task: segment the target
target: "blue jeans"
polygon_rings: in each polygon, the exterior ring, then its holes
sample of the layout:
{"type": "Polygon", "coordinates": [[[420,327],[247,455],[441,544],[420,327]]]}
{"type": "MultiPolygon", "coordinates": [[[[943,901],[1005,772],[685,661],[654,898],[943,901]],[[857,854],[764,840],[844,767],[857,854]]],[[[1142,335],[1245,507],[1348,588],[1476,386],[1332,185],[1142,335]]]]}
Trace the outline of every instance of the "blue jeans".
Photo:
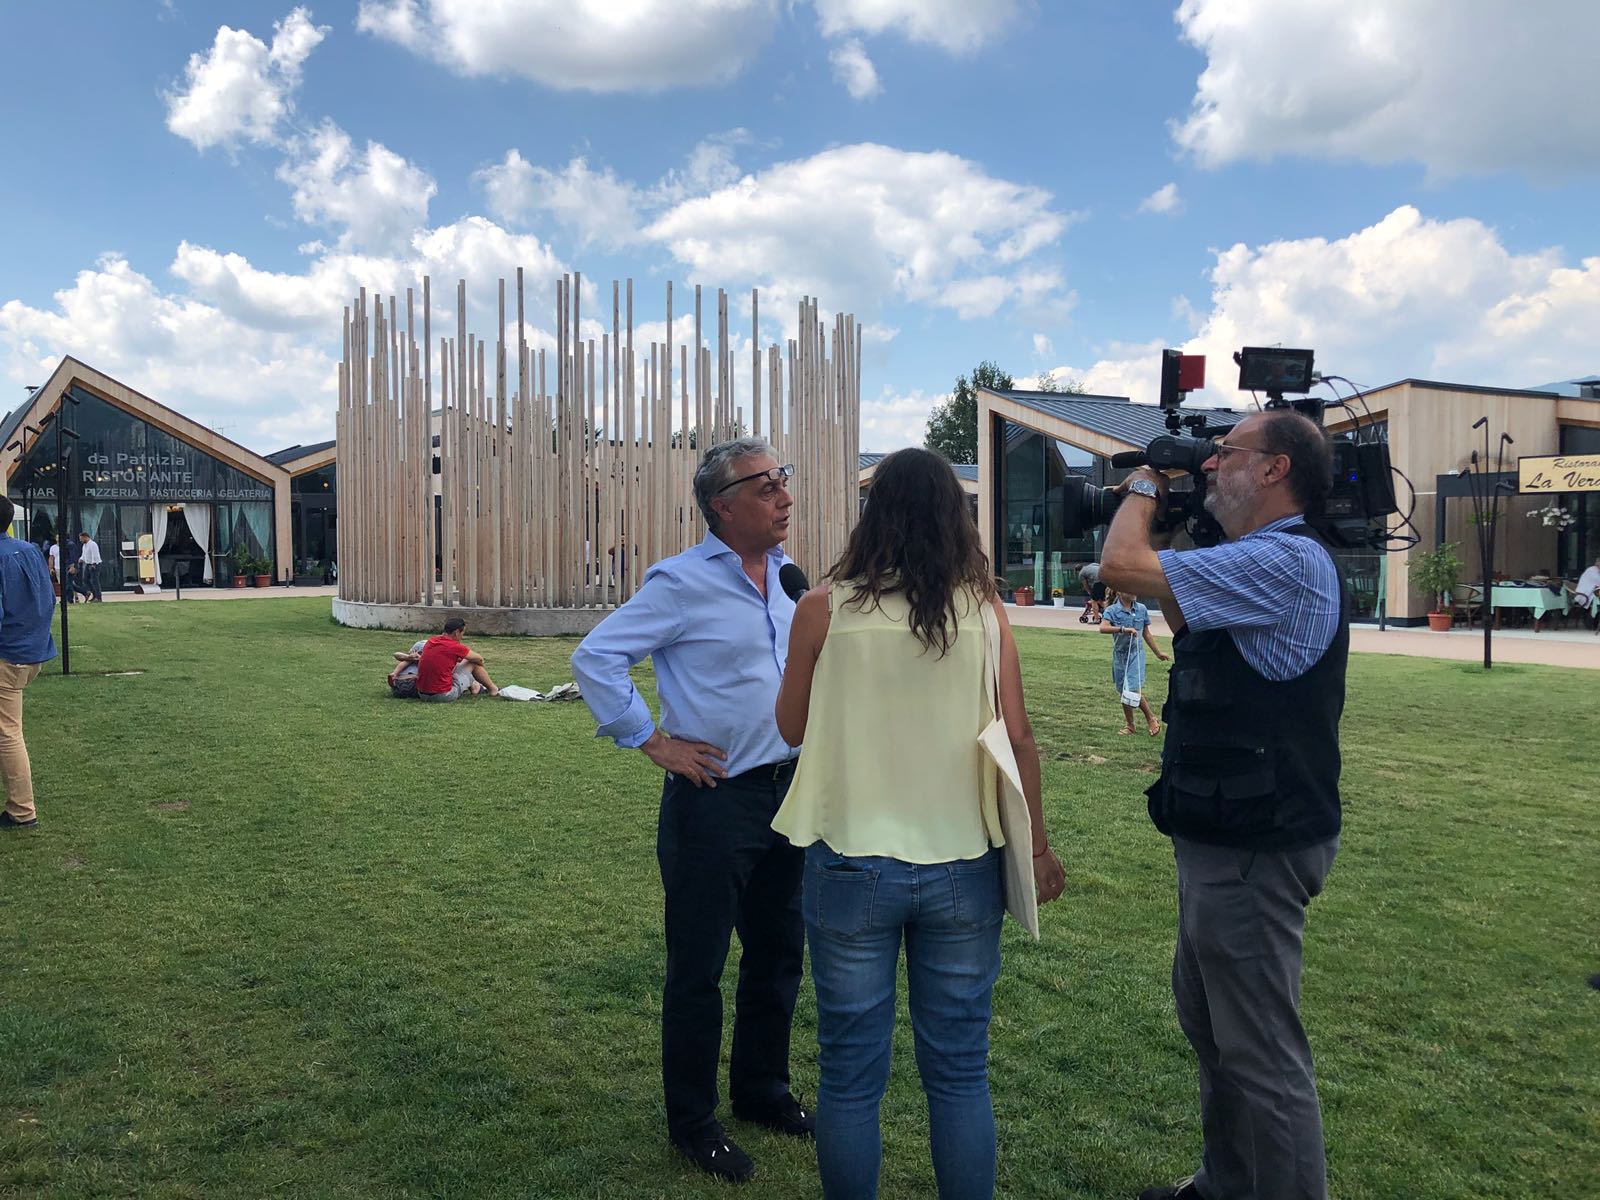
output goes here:
{"type": "Polygon", "coordinates": [[[986,1072],[992,989],[999,973],[1003,890],[999,851],[974,859],[926,866],[884,857],[845,857],[819,841],[807,848],[802,903],[817,999],[820,1079],[817,1106],[817,1151],[824,1196],[832,1200],[876,1198],[881,1156],[879,1106],[889,1078],[895,1011],[896,974],[902,933],[905,941],[910,1006],[919,1072],[928,1103],[932,1157],[941,1200],[992,1197],[995,1178],[995,1128],[986,1072]]]}

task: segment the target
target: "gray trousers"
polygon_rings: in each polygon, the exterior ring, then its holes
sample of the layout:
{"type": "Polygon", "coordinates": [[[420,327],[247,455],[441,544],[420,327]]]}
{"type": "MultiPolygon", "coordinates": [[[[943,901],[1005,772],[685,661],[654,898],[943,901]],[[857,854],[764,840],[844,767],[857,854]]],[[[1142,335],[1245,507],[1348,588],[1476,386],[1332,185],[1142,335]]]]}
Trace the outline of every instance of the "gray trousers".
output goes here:
{"type": "Polygon", "coordinates": [[[1204,1155],[1194,1183],[1206,1200],[1327,1200],[1325,1147],[1311,1051],[1299,1014],[1305,911],[1311,899],[1320,893],[1337,853],[1338,837],[1311,847],[1287,852],[1239,850],[1174,839],[1179,901],[1179,927],[1172,979],[1179,1021],[1198,1058],[1204,1155]]]}

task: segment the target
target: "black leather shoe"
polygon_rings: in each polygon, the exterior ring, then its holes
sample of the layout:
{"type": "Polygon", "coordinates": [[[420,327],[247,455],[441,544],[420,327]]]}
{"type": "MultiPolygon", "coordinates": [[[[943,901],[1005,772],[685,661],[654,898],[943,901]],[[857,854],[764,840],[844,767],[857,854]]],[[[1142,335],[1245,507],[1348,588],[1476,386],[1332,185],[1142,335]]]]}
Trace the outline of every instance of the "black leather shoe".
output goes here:
{"type": "Polygon", "coordinates": [[[1205,1196],[1194,1186],[1192,1177],[1170,1185],[1147,1188],[1140,1193],[1139,1200],[1205,1200],[1205,1196]]]}
{"type": "Polygon", "coordinates": [[[728,1138],[720,1124],[714,1123],[703,1132],[683,1138],[672,1138],[672,1145],[700,1170],[719,1178],[738,1183],[750,1180],[756,1173],[754,1162],[738,1145],[728,1138]]]}
{"type": "Polygon", "coordinates": [[[793,1095],[786,1095],[773,1106],[760,1108],[749,1107],[736,1104],[732,1106],[733,1115],[738,1120],[763,1126],[778,1133],[788,1136],[806,1138],[815,1137],[815,1119],[813,1114],[802,1106],[793,1095]]]}
{"type": "Polygon", "coordinates": [[[38,822],[37,817],[26,820],[21,820],[13,816],[8,812],[0,811],[0,828],[28,828],[36,826],[38,822]]]}

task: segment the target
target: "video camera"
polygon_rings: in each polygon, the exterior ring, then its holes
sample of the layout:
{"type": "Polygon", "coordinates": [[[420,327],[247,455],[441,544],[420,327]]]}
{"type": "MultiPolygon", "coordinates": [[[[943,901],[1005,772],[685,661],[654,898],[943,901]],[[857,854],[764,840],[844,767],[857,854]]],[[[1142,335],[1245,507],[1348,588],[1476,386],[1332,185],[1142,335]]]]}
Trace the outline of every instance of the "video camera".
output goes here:
{"type": "MultiPolygon", "coordinates": [[[[1187,488],[1173,488],[1158,529],[1185,529],[1196,546],[1212,546],[1224,539],[1224,531],[1204,506],[1208,483],[1203,466],[1215,453],[1215,438],[1227,432],[1232,425],[1208,426],[1204,412],[1183,413],[1180,406],[1187,393],[1204,385],[1204,358],[1164,349],[1160,397],[1168,433],[1157,436],[1142,450],[1112,455],[1112,467],[1149,466],[1162,472],[1183,471],[1191,482],[1187,488]]],[[[1374,529],[1373,521],[1397,513],[1386,442],[1360,440],[1358,429],[1329,437],[1334,469],[1333,487],[1321,514],[1308,514],[1308,522],[1334,546],[1382,548],[1390,537],[1386,529],[1374,529]]],[[[1267,409],[1292,407],[1322,425],[1325,402],[1307,395],[1322,380],[1313,370],[1313,350],[1247,347],[1233,355],[1239,367],[1239,390],[1268,393],[1267,409]]],[[[1080,478],[1069,478],[1063,485],[1063,528],[1067,538],[1110,521],[1123,497],[1109,488],[1097,488],[1080,478]]]]}

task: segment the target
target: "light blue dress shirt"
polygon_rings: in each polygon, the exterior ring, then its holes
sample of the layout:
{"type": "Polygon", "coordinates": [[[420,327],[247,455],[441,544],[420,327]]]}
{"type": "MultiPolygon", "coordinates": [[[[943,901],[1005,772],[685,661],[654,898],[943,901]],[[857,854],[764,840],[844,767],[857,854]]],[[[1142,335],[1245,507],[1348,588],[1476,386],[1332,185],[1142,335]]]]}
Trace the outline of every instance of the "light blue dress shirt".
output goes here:
{"type": "Polygon", "coordinates": [[[1340,616],[1340,578],[1328,550],[1317,541],[1285,531],[1304,522],[1304,516],[1295,514],[1271,522],[1233,541],[1202,549],[1158,552],[1161,565],[1187,626],[1196,631],[1227,629],[1245,661],[1266,679],[1280,683],[1301,676],[1322,657],[1338,632],[1340,616]]]}
{"type": "Polygon", "coordinates": [[[619,747],[638,748],[658,727],[629,675],[630,669],[648,656],[653,659],[661,708],[660,727],[673,737],[706,742],[724,751],[729,776],[797,755],[778,733],[773,710],[785,666],[790,627],[795,607],[778,582],[779,570],[788,559],[780,547],[768,551],[765,598],[745,574],[738,555],[710,532],[699,546],[651,565],[638,592],[594,629],[572,655],[572,666],[584,700],[599,724],[597,736],[611,737],[619,747]]]}

